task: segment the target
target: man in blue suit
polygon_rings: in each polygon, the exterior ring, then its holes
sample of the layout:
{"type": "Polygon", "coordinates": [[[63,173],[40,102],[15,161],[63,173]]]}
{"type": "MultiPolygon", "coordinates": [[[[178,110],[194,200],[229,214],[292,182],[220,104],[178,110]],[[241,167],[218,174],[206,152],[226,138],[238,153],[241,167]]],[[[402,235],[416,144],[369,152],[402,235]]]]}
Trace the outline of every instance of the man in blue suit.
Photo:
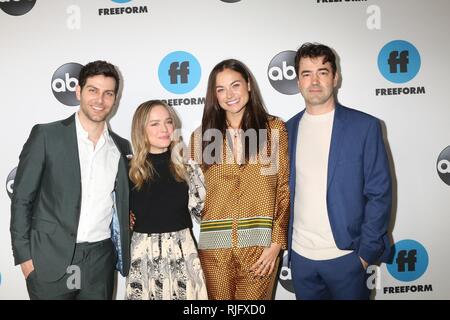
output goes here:
{"type": "Polygon", "coordinates": [[[364,113],[338,104],[334,96],[339,77],[336,66],[335,55],[329,47],[319,44],[306,43],[298,49],[295,59],[295,66],[300,91],[307,107],[288,121],[290,164],[290,192],[289,254],[296,299],[369,299],[370,291],[366,283],[368,265],[386,261],[390,253],[390,245],[387,234],[391,208],[391,180],[388,162],[379,119],[364,113]]]}

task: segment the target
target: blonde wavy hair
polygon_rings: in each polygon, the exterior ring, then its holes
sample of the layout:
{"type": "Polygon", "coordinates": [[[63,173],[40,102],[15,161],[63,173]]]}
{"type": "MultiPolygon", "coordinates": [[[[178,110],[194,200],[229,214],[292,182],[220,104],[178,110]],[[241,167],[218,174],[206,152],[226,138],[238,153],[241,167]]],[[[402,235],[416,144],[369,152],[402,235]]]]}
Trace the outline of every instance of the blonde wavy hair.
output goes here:
{"type": "Polygon", "coordinates": [[[139,191],[144,183],[153,179],[155,172],[153,165],[147,156],[151,146],[146,133],[146,129],[151,111],[155,106],[163,106],[168,112],[173,121],[174,131],[172,135],[172,141],[168,148],[171,153],[170,169],[175,179],[180,182],[187,181],[187,172],[183,160],[183,148],[178,147],[183,144],[181,133],[181,122],[174,109],[164,102],[160,100],[150,100],[141,104],[136,110],[133,117],[132,124],[131,137],[134,154],[130,163],[129,177],[139,191]]]}

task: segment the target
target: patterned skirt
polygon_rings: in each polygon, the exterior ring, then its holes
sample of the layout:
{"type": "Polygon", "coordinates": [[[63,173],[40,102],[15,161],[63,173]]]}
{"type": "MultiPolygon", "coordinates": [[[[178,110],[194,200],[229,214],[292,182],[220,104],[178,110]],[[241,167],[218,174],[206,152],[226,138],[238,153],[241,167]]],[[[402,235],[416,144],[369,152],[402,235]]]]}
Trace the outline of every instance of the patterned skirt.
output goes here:
{"type": "Polygon", "coordinates": [[[157,234],[149,234],[134,232],[132,237],[131,246],[131,264],[129,274],[126,281],[126,300],[203,300],[208,299],[205,281],[197,250],[191,235],[190,229],[184,229],[180,231],[157,234]]]}

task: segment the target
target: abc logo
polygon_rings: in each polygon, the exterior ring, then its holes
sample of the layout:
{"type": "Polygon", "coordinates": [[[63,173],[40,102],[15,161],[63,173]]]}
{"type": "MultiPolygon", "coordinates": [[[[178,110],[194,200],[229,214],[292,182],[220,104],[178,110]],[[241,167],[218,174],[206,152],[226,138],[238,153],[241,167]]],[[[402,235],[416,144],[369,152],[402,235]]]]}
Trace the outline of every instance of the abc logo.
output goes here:
{"type": "Polygon", "coordinates": [[[396,40],[388,43],[382,48],[378,56],[378,68],[382,75],[389,81],[396,83],[404,83],[409,81],[414,78],[420,69],[421,61],[419,52],[411,43],[401,40],[396,40]]]}
{"type": "Polygon", "coordinates": [[[6,181],[6,189],[7,193],[11,200],[13,194],[14,180],[16,175],[17,167],[13,169],[9,174],[6,181]]]}
{"type": "Polygon", "coordinates": [[[299,93],[297,82],[295,69],[294,64],[296,52],[294,51],[284,51],[279,53],[270,61],[267,73],[269,81],[274,89],[283,94],[291,95],[299,93]]]}
{"type": "Polygon", "coordinates": [[[201,73],[201,68],[197,59],[190,53],[182,51],[175,51],[164,57],[159,66],[158,70],[158,74],[160,82],[165,89],[171,93],[180,94],[188,93],[194,89],[200,81],[201,73]]]}
{"type": "Polygon", "coordinates": [[[448,185],[450,185],[450,146],[449,146],[443,150],[440,154],[437,161],[437,170],[438,174],[442,181],[448,185]]]}
{"type": "Polygon", "coordinates": [[[0,0],[0,9],[1,9],[6,13],[13,16],[20,16],[25,14],[29,12],[34,6],[36,2],[36,0],[0,0]]]}
{"type": "Polygon", "coordinates": [[[395,279],[406,282],[413,281],[421,277],[427,269],[429,260],[427,252],[424,246],[415,240],[401,240],[393,245],[394,257],[392,263],[386,265],[389,272],[395,279]]]}
{"type": "Polygon", "coordinates": [[[294,289],[292,281],[291,270],[288,266],[288,254],[286,250],[283,255],[282,266],[279,277],[279,281],[283,288],[292,293],[294,293],[294,289]]]}
{"type": "Polygon", "coordinates": [[[51,83],[52,90],[55,97],[58,101],[68,106],[75,106],[79,105],[79,101],[76,97],[75,91],[78,84],[78,79],[80,71],[83,66],[77,63],[67,63],[58,68],[53,75],[51,83]]]}

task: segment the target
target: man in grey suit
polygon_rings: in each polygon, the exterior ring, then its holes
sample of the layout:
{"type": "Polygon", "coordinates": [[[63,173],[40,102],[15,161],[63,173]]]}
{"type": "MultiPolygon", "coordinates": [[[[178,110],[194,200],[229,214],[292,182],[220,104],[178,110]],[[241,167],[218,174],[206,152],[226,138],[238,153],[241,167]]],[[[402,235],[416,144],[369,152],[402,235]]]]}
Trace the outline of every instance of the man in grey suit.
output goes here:
{"type": "Polygon", "coordinates": [[[15,180],[11,209],[11,224],[10,228],[15,265],[20,264],[25,278],[30,299],[112,299],[114,284],[114,268],[118,269],[124,277],[129,273],[129,210],[128,201],[129,193],[127,156],[132,154],[129,142],[109,130],[106,120],[115,105],[120,79],[117,71],[113,65],[104,61],[94,61],[83,67],[80,73],[76,94],[80,102],[80,110],[67,119],[34,126],[22,150],[15,180]]]}

